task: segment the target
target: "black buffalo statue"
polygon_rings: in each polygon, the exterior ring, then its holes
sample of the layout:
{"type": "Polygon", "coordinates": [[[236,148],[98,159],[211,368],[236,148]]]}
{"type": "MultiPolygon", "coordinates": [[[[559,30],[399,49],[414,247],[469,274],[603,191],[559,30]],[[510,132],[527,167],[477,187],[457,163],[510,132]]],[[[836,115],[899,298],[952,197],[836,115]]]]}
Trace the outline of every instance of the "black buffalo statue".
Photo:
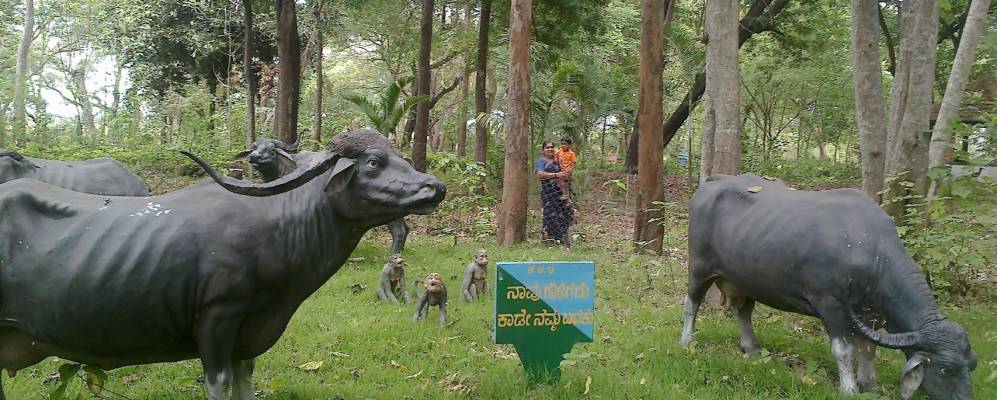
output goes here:
{"type": "Polygon", "coordinates": [[[32,178],[56,186],[79,192],[110,196],[149,196],[149,189],[142,180],[114,159],[104,158],[82,161],[70,161],[48,160],[26,157],[15,152],[0,150],[0,183],[22,178],[32,178]]]}
{"type": "Polygon", "coordinates": [[[364,130],[335,136],[329,152],[314,165],[267,184],[254,184],[220,176],[200,158],[186,152],[219,184],[204,182],[163,196],[110,198],[70,191],[33,180],[15,180],[0,185],[0,366],[11,374],[53,356],[108,369],[131,365],[201,358],[208,399],[221,400],[230,383],[235,400],[253,399],[252,376],[255,358],[268,350],[280,337],[297,308],[344,264],[367,229],[410,214],[429,214],[445,198],[445,187],[436,177],[415,171],[378,132],[364,130]]]}
{"type": "Polygon", "coordinates": [[[831,352],[838,365],[841,393],[852,394],[862,390],[875,390],[878,385],[874,367],[875,345],[902,350],[908,358],[901,377],[901,394],[906,400],[920,387],[934,399],[972,399],[970,373],[978,364],[965,331],[958,323],[945,318],[940,312],[918,265],[905,251],[890,217],[865,194],[852,188],[815,192],[789,190],[782,182],[747,174],[739,176],[711,176],[695,193],[690,203],[689,240],[689,281],[681,343],[686,346],[692,339],[696,314],[708,288],[715,281],[735,307],[740,326],[740,346],[746,353],[760,350],[750,320],[755,301],[783,310],[820,318],[830,338],[831,352]],[[891,333],[878,332],[881,326],[891,333]]]}
{"type": "MultiPolygon", "coordinates": [[[[322,159],[322,152],[300,152],[297,144],[287,144],[278,140],[269,138],[259,138],[251,145],[236,156],[238,158],[245,157],[265,182],[270,182],[290,173],[300,167],[306,167],[322,159]]],[[[392,237],[391,254],[402,254],[410,229],[403,217],[386,223],[392,237]]]]}

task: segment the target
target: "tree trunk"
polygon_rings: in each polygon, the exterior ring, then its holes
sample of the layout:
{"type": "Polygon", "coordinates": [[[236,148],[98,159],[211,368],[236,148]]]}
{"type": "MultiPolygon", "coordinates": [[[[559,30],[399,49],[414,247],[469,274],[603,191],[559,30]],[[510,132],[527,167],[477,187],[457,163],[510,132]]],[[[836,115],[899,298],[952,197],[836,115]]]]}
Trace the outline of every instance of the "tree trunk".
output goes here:
{"type": "Polygon", "coordinates": [[[324,83],[323,61],[324,47],[322,32],[322,19],[321,14],[322,0],[315,0],[314,7],[314,18],[316,26],[315,61],[315,83],[316,87],[315,92],[315,114],[313,124],[313,138],[314,143],[313,148],[316,152],[321,148],[322,134],[323,104],[322,106],[324,83]]]}
{"type": "Polygon", "coordinates": [[[481,0],[480,19],[479,24],[477,58],[476,62],[475,103],[476,118],[475,131],[475,145],[474,158],[476,162],[485,163],[488,135],[488,121],[490,110],[488,109],[486,88],[487,72],[487,63],[490,19],[491,9],[491,0],[481,0]]]}
{"type": "MultiPolygon", "coordinates": [[[[952,123],[958,121],[960,107],[963,94],[971,69],[977,45],[985,27],[990,0],[972,0],[957,52],[953,64],[942,102],[935,123],[929,149],[929,169],[944,166],[952,160],[952,123]]],[[[932,188],[937,185],[933,181],[932,188]]]]}
{"type": "Polygon", "coordinates": [[[510,245],[523,241],[526,236],[526,222],[528,153],[530,89],[530,46],[532,26],[532,0],[511,0],[509,38],[508,100],[506,122],[504,171],[502,203],[498,241],[500,245],[510,245]]]}
{"type": "MultiPolygon", "coordinates": [[[[420,37],[415,95],[431,96],[431,79],[430,62],[432,43],[432,28],[434,16],[434,0],[421,0],[422,6],[420,37]]],[[[420,102],[416,107],[416,122],[412,157],[415,169],[422,172],[426,172],[427,141],[429,133],[429,102],[420,102]]]]}
{"type": "Polygon", "coordinates": [[[639,157],[638,154],[640,130],[639,126],[640,124],[640,117],[638,113],[635,119],[631,134],[627,142],[627,148],[625,160],[625,166],[628,174],[633,175],[637,174],[638,170],[638,161],[639,157]]]}
{"type": "Polygon", "coordinates": [[[295,2],[291,0],[277,0],[277,33],[276,38],[279,63],[278,78],[278,94],[275,115],[275,127],[278,139],[286,143],[292,143],[297,142],[297,122],[300,97],[301,63],[301,46],[297,28],[295,2]]]}
{"type": "Polygon", "coordinates": [[[80,108],[80,116],[84,131],[83,135],[89,139],[91,144],[96,144],[96,132],[95,119],[92,105],[86,84],[86,71],[88,68],[88,62],[86,58],[80,64],[79,68],[72,70],[72,78],[75,89],[73,91],[80,108]]]}
{"type": "MultiPolygon", "coordinates": [[[[775,17],[786,7],[790,0],[755,0],[751,7],[738,24],[738,48],[755,34],[775,29],[775,17]]],[[[663,127],[663,146],[667,146],[688,117],[692,106],[698,102],[705,92],[705,71],[696,75],[693,86],[673,113],[669,117],[663,127]]]]}
{"type": "Polygon", "coordinates": [[[243,21],[244,25],[244,78],[246,82],[247,90],[247,145],[251,145],[256,140],[255,121],[256,123],[255,108],[255,101],[258,91],[256,87],[257,81],[254,75],[252,66],[255,49],[252,39],[253,34],[252,9],[252,0],[242,0],[244,15],[243,21]]]}
{"type": "Polygon", "coordinates": [[[865,0],[852,0],[852,57],[856,120],[860,142],[860,149],[862,161],[862,190],[878,203],[884,180],[886,135],[882,78],[882,74],[879,51],[879,30],[878,21],[879,7],[877,3],[865,0]]]}
{"type": "Polygon", "coordinates": [[[662,104],[663,38],[663,31],[667,16],[670,12],[674,2],[670,0],[666,3],[659,0],[641,0],[641,34],[639,50],[639,81],[638,104],[639,133],[638,184],[634,235],[635,249],[639,252],[650,250],[660,255],[662,251],[663,233],[662,217],[664,212],[655,202],[663,202],[662,168],[663,138],[657,133],[661,127],[663,116],[662,104]]]}
{"type": "MultiPolygon", "coordinates": [[[[12,141],[14,144],[23,137],[26,132],[26,89],[28,73],[28,59],[30,55],[30,48],[33,40],[34,18],[34,4],[33,0],[25,0],[25,7],[24,26],[22,35],[17,54],[13,93],[13,120],[12,141]]],[[[4,137],[0,134],[0,147],[4,146],[4,137]]]]}
{"type": "MultiPolygon", "coordinates": [[[[468,107],[467,100],[469,92],[469,82],[470,74],[468,54],[462,56],[463,60],[463,71],[462,80],[460,84],[460,104],[458,110],[457,130],[456,151],[457,156],[462,157],[466,156],[467,138],[467,119],[468,107]]],[[[464,29],[469,32],[471,28],[471,20],[470,16],[471,10],[471,2],[465,4],[463,15],[465,20],[464,29]]]]}
{"type": "Polygon", "coordinates": [[[887,131],[886,176],[897,177],[888,185],[883,199],[884,207],[898,225],[903,225],[903,217],[908,201],[898,199],[908,195],[922,195],[926,193],[926,180],[928,145],[930,137],[929,116],[931,111],[937,36],[938,0],[906,0],[901,10],[901,39],[897,73],[892,93],[891,111],[887,131]],[[904,186],[903,181],[914,183],[910,189],[904,186]]]}
{"type": "Polygon", "coordinates": [[[734,0],[707,0],[705,29],[708,37],[706,53],[706,83],[707,101],[711,102],[713,130],[713,149],[704,149],[704,153],[712,153],[711,165],[707,171],[711,174],[737,175],[740,170],[740,81],[738,61],[738,2],[734,0]]]}
{"type": "Polygon", "coordinates": [[[707,178],[713,174],[715,139],[715,121],[716,117],[712,102],[711,102],[708,96],[704,102],[703,115],[703,125],[700,166],[700,183],[704,183],[707,178]]]}
{"type": "MultiPolygon", "coordinates": [[[[888,27],[882,13],[882,9],[877,3],[877,19],[882,32],[888,57],[888,69],[891,76],[895,76],[896,66],[896,62],[895,47],[893,42],[893,38],[888,29],[888,27]]],[[[853,9],[854,11],[855,4],[854,0],[853,1],[853,9]]],[[[868,22],[867,21],[863,21],[863,25],[868,22]]],[[[877,61],[879,56],[877,50],[877,61]]],[[[863,12],[868,11],[863,9],[863,12]]],[[[878,45],[878,38],[877,40],[877,47],[878,45]]]]}

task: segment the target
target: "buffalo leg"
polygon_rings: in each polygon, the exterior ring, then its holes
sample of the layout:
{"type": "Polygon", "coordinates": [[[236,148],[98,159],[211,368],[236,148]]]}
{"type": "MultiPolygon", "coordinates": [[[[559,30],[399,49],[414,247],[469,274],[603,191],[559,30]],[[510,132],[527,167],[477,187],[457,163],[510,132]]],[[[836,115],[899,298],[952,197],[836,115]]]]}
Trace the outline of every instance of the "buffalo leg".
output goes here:
{"type": "Polygon", "coordinates": [[[752,325],[751,317],[755,303],[754,299],[748,298],[741,298],[736,300],[735,305],[739,322],[740,332],[740,348],[746,353],[754,353],[759,351],[760,347],[752,325]]]}
{"type": "Polygon", "coordinates": [[[681,340],[682,346],[687,346],[692,340],[692,336],[695,330],[694,326],[695,324],[696,315],[706,293],[712,284],[715,277],[708,272],[706,266],[695,257],[691,257],[690,261],[688,291],[684,307],[684,325],[681,340]]]}
{"type": "Polygon", "coordinates": [[[874,362],[876,350],[876,346],[858,335],[854,335],[853,341],[857,354],[858,369],[857,376],[857,383],[861,391],[866,392],[878,392],[878,382],[874,362]]]}
{"type": "Polygon", "coordinates": [[[234,361],[233,366],[234,377],[233,384],[232,396],[234,400],[253,400],[255,397],[252,382],[252,376],[256,359],[234,361]]]}
{"type": "Polygon", "coordinates": [[[410,230],[405,221],[403,217],[386,223],[392,236],[392,241],[391,254],[401,254],[404,248],[410,230]]]}
{"type": "Polygon", "coordinates": [[[845,306],[838,301],[826,301],[815,304],[817,312],[825,326],[825,330],[830,338],[832,355],[837,363],[839,375],[839,389],[842,394],[849,395],[856,394],[858,390],[854,371],[855,357],[855,347],[852,342],[853,333],[850,319],[843,311],[845,306]]]}
{"type": "Polygon", "coordinates": [[[233,338],[237,337],[238,319],[231,313],[216,308],[209,310],[203,314],[203,320],[197,328],[196,338],[205,376],[205,384],[208,395],[208,400],[223,400],[225,391],[230,385],[234,376],[232,359],[233,343],[233,338]]]}

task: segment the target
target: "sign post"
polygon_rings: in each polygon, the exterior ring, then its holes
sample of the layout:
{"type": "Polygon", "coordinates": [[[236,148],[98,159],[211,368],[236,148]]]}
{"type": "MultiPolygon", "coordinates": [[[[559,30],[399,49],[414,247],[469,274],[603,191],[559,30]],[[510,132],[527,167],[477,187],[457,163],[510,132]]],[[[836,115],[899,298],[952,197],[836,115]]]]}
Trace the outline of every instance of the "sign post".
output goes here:
{"type": "Polygon", "coordinates": [[[496,344],[513,344],[519,356],[531,384],[547,381],[557,381],[560,377],[560,363],[576,342],[592,342],[594,330],[595,262],[497,262],[496,275],[494,337],[496,344]]]}

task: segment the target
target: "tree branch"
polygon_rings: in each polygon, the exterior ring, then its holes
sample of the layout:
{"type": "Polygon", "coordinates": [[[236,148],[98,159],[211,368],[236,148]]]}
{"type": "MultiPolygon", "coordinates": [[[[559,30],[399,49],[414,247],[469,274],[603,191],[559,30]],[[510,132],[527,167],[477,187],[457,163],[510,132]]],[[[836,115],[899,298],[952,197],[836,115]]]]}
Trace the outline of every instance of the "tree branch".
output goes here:
{"type": "Polygon", "coordinates": [[[458,76],[454,80],[450,86],[444,88],[433,96],[430,100],[428,105],[430,109],[434,108],[437,102],[448,93],[454,90],[459,84],[463,77],[458,76]]]}
{"type": "MultiPolygon", "coordinates": [[[[739,36],[739,47],[755,34],[774,30],[774,19],[788,4],[790,0],[755,0],[748,12],[740,21],[739,36]]],[[[705,71],[697,74],[691,88],[677,108],[669,117],[663,126],[664,147],[668,145],[680,127],[684,124],[690,113],[691,105],[696,105],[705,92],[705,71]]]]}
{"type": "Polygon", "coordinates": [[[889,61],[889,71],[892,77],[895,75],[896,65],[896,59],[894,43],[885,20],[882,7],[878,7],[878,17],[880,26],[887,49],[889,61]]]}

